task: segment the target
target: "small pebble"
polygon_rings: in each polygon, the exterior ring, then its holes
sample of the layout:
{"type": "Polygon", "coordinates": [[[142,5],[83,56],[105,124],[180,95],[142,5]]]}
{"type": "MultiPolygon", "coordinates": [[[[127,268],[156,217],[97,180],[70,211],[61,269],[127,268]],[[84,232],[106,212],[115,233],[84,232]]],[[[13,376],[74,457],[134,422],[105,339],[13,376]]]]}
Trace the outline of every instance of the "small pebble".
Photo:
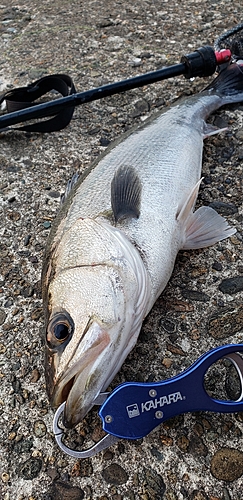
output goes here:
{"type": "Polygon", "coordinates": [[[38,370],[36,369],[34,369],[31,374],[30,381],[32,383],[36,383],[39,379],[40,378],[40,374],[38,370]]]}
{"type": "Polygon", "coordinates": [[[104,147],[106,147],[110,144],[110,140],[109,140],[106,138],[101,138],[100,141],[100,145],[104,147]]]}
{"type": "Polygon", "coordinates": [[[128,64],[134,67],[137,67],[141,65],[142,63],[142,59],[140,58],[134,58],[130,60],[129,59],[128,64]]]}
{"type": "Polygon", "coordinates": [[[108,448],[108,450],[105,450],[103,454],[103,459],[109,461],[107,460],[112,460],[112,459],[114,455],[112,452],[112,450],[111,452],[108,448]]]}
{"type": "Polygon", "coordinates": [[[212,265],[212,269],[214,269],[218,271],[222,271],[223,267],[221,263],[217,262],[214,262],[212,265]]]}
{"type": "Polygon", "coordinates": [[[10,432],[8,436],[8,438],[11,442],[12,441],[14,440],[16,436],[16,432],[10,432]]]}
{"type": "Polygon", "coordinates": [[[41,438],[45,436],[47,429],[45,423],[41,420],[37,420],[34,424],[34,433],[37,437],[41,438]]]}
{"type": "Polygon", "coordinates": [[[209,499],[205,492],[204,492],[200,490],[194,490],[191,495],[190,494],[189,500],[209,500],[209,499]]]}
{"type": "Polygon", "coordinates": [[[34,290],[32,286],[30,285],[29,285],[25,287],[21,290],[21,295],[24,297],[29,298],[27,297],[32,297],[34,293],[34,290]]]}
{"type": "Polygon", "coordinates": [[[0,343],[0,354],[4,354],[6,351],[6,346],[4,344],[0,343]]]}
{"type": "Polygon", "coordinates": [[[184,452],[187,451],[189,444],[189,439],[184,435],[180,436],[177,442],[178,447],[184,452]]]}
{"type": "Polygon", "coordinates": [[[163,365],[168,369],[170,368],[173,362],[170,358],[164,358],[162,362],[163,365]]]}
{"type": "Polygon", "coordinates": [[[162,318],[160,321],[160,325],[166,332],[170,334],[175,332],[176,328],[176,324],[172,321],[170,319],[162,318]]]}
{"type": "Polygon", "coordinates": [[[236,277],[229,278],[222,280],[222,281],[219,286],[219,290],[223,293],[231,295],[233,295],[239,292],[243,291],[243,276],[234,276],[236,277]]]}
{"type": "Polygon", "coordinates": [[[8,308],[12,306],[13,304],[14,303],[12,298],[10,298],[4,303],[4,307],[8,308]]]}
{"type": "Polygon", "coordinates": [[[178,346],[173,344],[167,343],[166,346],[167,350],[171,352],[173,354],[184,356],[187,354],[178,346]]]}
{"type": "Polygon", "coordinates": [[[28,246],[29,243],[31,238],[31,235],[27,235],[24,240],[24,246],[28,246]]]}
{"type": "Polygon", "coordinates": [[[231,482],[239,478],[243,475],[243,452],[232,448],[222,448],[215,453],[211,461],[211,474],[219,480],[227,481],[231,482]]]}
{"type": "Polygon", "coordinates": [[[171,490],[167,490],[166,493],[166,500],[178,500],[178,498],[175,493],[171,490]]]}
{"type": "Polygon", "coordinates": [[[56,468],[52,467],[48,467],[47,471],[46,471],[48,476],[53,480],[51,481],[53,481],[59,477],[59,474],[56,468]]]}
{"type": "Polygon", "coordinates": [[[60,197],[60,192],[56,191],[50,191],[48,192],[48,196],[50,196],[52,198],[59,199],[60,197]]]}
{"type": "Polygon", "coordinates": [[[223,495],[221,500],[231,500],[231,497],[228,490],[226,489],[228,488],[223,488],[223,495]]]}
{"type": "Polygon", "coordinates": [[[31,319],[33,319],[35,321],[39,320],[42,316],[43,315],[43,311],[42,307],[40,307],[35,309],[34,309],[31,314],[31,319]]]}
{"type": "Polygon", "coordinates": [[[200,292],[200,291],[183,288],[181,292],[184,298],[188,299],[194,301],[192,300],[203,302],[208,302],[210,299],[210,297],[206,294],[204,292],[200,292]]]}
{"type": "Polygon", "coordinates": [[[157,460],[162,461],[164,458],[163,452],[162,454],[156,447],[152,447],[150,451],[151,451],[152,456],[156,457],[157,460]]]}
{"type": "Polygon", "coordinates": [[[239,305],[233,309],[229,309],[225,311],[224,309],[216,312],[209,318],[208,323],[208,333],[216,339],[223,339],[233,335],[242,329],[243,325],[243,306],[239,305]]]}
{"type": "Polygon", "coordinates": [[[19,212],[15,211],[12,211],[12,212],[8,214],[9,219],[13,221],[17,221],[19,220],[21,216],[19,212]]]}
{"type": "Polygon", "coordinates": [[[77,486],[73,486],[65,481],[57,480],[55,481],[54,481],[50,489],[51,496],[52,500],[83,500],[84,496],[84,492],[81,488],[77,486]]]}
{"type": "Polygon", "coordinates": [[[9,198],[8,201],[9,203],[13,203],[15,200],[16,202],[16,198],[17,197],[13,196],[9,198]]]}
{"type": "Polygon", "coordinates": [[[128,476],[125,470],[118,464],[114,463],[112,464],[102,471],[102,476],[107,483],[116,485],[120,485],[126,483],[128,479],[128,476]]]}
{"type": "Polygon", "coordinates": [[[161,475],[156,472],[152,469],[150,469],[144,468],[141,476],[144,492],[146,495],[148,500],[153,499],[162,499],[166,490],[166,486],[163,479],[161,475]]]}
{"type": "Polygon", "coordinates": [[[42,466],[42,460],[39,458],[30,458],[30,459],[23,463],[19,468],[19,474],[23,479],[27,480],[31,480],[37,477],[39,474],[41,470],[42,466]]]}
{"type": "Polygon", "coordinates": [[[37,256],[34,255],[29,257],[29,261],[33,263],[38,263],[38,259],[37,256]]]}
{"type": "Polygon", "coordinates": [[[234,204],[216,201],[214,201],[210,203],[209,206],[210,207],[217,211],[220,215],[226,216],[228,215],[232,215],[238,212],[238,208],[234,204]]]}
{"type": "Polygon", "coordinates": [[[173,445],[173,440],[172,438],[165,435],[161,435],[160,438],[163,445],[169,447],[173,445]]]}
{"type": "Polygon", "coordinates": [[[208,449],[206,445],[204,443],[202,439],[198,436],[193,436],[189,441],[188,451],[193,455],[206,457],[208,454],[208,449]]]}
{"type": "Polygon", "coordinates": [[[5,483],[9,481],[10,477],[10,476],[7,472],[3,472],[1,476],[2,481],[5,483]]]}
{"type": "MultiPolygon", "coordinates": [[[[17,441],[17,436],[16,438],[16,442],[14,446],[14,449],[17,454],[28,453],[30,452],[33,446],[33,440],[32,436],[30,439],[20,439],[17,441]]],[[[21,438],[21,436],[19,437],[21,438]]]]}

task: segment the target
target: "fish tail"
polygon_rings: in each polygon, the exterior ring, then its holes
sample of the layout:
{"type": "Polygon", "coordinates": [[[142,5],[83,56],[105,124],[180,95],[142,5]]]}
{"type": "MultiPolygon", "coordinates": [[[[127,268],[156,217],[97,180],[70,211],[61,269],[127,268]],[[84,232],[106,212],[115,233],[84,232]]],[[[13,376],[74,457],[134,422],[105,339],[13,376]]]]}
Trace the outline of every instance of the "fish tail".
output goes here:
{"type": "Polygon", "coordinates": [[[243,61],[238,61],[240,62],[228,65],[226,69],[222,70],[219,74],[211,83],[205,90],[214,92],[218,94],[222,98],[223,102],[222,104],[234,103],[243,101],[243,61]]]}

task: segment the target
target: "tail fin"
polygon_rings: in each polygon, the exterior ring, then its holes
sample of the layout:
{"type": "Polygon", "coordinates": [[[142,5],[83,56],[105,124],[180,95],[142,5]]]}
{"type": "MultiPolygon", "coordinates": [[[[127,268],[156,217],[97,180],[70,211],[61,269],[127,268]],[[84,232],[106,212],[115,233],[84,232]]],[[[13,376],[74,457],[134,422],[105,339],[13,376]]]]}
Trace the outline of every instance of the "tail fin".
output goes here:
{"type": "Polygon", "coordinates": [[[227,68],[222,71],[218,75],[205,90],[208,91],[213,91],[220,95],[223,99],[225,104],[229,103],[233,103],[243,101],[243,61],[239,61],[241,62],[228,65],[227,68]]]}

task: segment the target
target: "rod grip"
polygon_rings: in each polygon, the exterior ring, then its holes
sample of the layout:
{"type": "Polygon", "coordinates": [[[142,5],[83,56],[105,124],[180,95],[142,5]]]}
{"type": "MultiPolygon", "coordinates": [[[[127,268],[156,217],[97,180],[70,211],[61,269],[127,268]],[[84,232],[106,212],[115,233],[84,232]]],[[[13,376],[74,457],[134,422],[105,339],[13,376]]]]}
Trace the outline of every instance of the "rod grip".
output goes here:
{"type": "Polygon", "coordinates": [[[207,77],[212,75],[216,70],[217,65],[217,61],[214,49],[210,46],[203,46],[198,49],[192,53],[182,56],[181,62],[185,64],[186,70],[184,76],[188,79],[194,77],[207,77]]]}

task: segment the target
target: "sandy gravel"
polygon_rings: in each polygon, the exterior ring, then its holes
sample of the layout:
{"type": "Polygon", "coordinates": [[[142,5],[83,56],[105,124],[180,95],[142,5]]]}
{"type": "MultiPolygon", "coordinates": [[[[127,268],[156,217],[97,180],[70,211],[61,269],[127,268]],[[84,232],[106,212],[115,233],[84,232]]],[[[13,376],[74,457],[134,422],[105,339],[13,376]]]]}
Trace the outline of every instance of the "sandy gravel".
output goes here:
{"type": "MultiPolygon", "coordinates": [[[[180,77],[77,108],[71,124],[63,131],[50,134],[30,134],[14,131],[0,134],[1,208],[0,330],[0,442],[1,446],[0,500],[55,500],[59,499],[132,500],[241,500],[243,481],[243,412],[236,414],[214,414],[203,412],[179,416],[165,423],[145,438],[136,442],[123,441],[91,459],[78,461],[65,455],[58,449],[52,434],[53,412],[46,397],[44,374],[44,339],[40,282],[43,253],[51,224],[58,210],[60,193],[64,191],[67,181],[77,169],[83,171],[106,147],[109,142],[160,109],[164,109],[181,95],[201,90],[209,81],[197,79],[191,82],[180,77]]],[[[42,76],[54,73],[66,73],[72,76],[78,91],[157,69],[164,65],[179,62],[181,56],[205,44],[212,44],[217,36],[241,21],[242,2],[227,0],[160,0],[55,1],[3,0],[0,7],[0,91],[24,85],[42,76]]],[[[238,231],[233,237],[209,249],[180,253],[170,283],[146,320],[137,345],[113,382],[112,387],[126,380],[152,381],[171,377],[187,367],[208,349],[224,344],[243,341],[242,328],[242,167],[243,155],[242,106],[221,110],[213,119],[219,128],[228,124],[228,132],[206,140],[203,170],[204,178],[197,205],[216,203],[217,208],[238,231]]],[[[72,444],[81,447],[84,436],[88,445],[103,435],[95,410],[79,428],[70,433],[72,444]]],[[[217,370],[212,370],[208,379],[208,388],[217,396],[223,384],[217,370]]],[[[232,371],[226,377],[226,393],[233,398],[237,384],[232,371]]]]}

